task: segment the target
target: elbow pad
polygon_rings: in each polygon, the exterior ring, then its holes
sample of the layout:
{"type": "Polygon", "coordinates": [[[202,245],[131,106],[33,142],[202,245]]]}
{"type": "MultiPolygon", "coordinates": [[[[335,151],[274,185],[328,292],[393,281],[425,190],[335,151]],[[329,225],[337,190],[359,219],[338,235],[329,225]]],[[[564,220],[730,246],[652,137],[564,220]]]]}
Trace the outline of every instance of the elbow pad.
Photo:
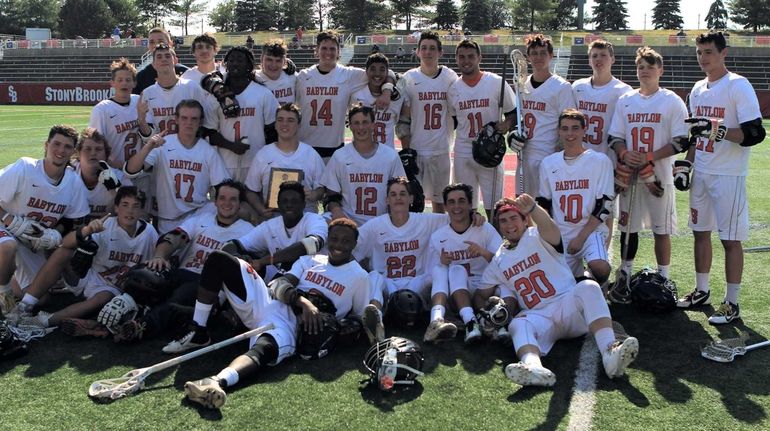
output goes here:
{"type": "Polygon", "coordinates": [[[537,204],[541,207],[550,215],[552,215],[552,201],[553,200],[542,197],[538,197],[535,199],[537,204]]]}
{"type": "Polygon", "coordinates": [[[162,235],[158,241],[158,244],[165,242],[171,245],[174,250],[178,249],[182,244],[188,242],[189,238],[186,232],[185,232],[179,228],[177,228],[162,235]]]}
{"type": "Polygon", "coordinates": [[[271,281],[268,285],[272,297],[285,304],[293,306],[297,298],[297,290],[295,286],[284,277],[278,277],[271,281]]]}
{"type": "Polygon", "coordinates": [[[127,160],[124,164],[123,169],[122,169],[127,178],[132,179],[134,179],[144,172],[144,168],[140,169],[138,172],[132,173],[127,170],[127,162],[128,164],[127,160]]]}
{"type": "Polygon", "coordinates": [[[682,153],[688,151],[691,146],[695,141],[695,139],[692,139],[686,136],[678,136],[673,138],[673,140],[671,144],[674,149],[677,153],[682,153]]]}
{"type": "Polygon", "coordinates": [[[622,156],[627,152],[626,143],[624,138],[614,136],[610,136],[608,141],[608,145],[615,153],[619,162],[622,162],[622,156]]]}
{"type": "Polygon", "coordinates": [[[612,198],[604,194],[601,198],[597,198],[595,202],[595,206],[593,210],[591,215],[595,217],[604,223],[611,214],[612,212],[612,198]]]}
{"type": "Polygon", "coordinates": [[[324,243],[323,239],[318,236],[314,235],[309,235],[300,241],[303,245],[308,255],[311,255],[315,254],[323,247],[324,243]]]}
{"type": "Polygon", "coordinates": [[[397,123],[395,128],[396,134],[400,139],[407,138],[411,137],[411,120],[400,119],[397,123]]]}
{"type": "Polygon", "coordinates": [[[766,131],[762,125],[762,120],[759,118],[739,124],[744,135],[744,139],[739,145],[743,147],[748,147],[753,146],[763,141],[766,135],[766,131]]]}

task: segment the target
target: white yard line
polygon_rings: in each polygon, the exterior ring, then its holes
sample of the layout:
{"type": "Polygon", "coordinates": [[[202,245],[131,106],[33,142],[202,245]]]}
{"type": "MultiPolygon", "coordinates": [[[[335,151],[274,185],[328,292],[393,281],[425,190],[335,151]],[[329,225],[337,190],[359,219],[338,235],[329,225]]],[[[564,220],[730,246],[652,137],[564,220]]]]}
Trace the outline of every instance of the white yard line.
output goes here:
{"type": "Polygon", "coordinates": [[[578,430],[583,431],[591,429],[592,425],[596,400],[595,392],[596,390],[599,352],[593,337],[590,333],[586,335],[580,354],[578,367],[575,377],[575,382],[573,388],[573,394],[570,401],[568,430],[578,430]]]}

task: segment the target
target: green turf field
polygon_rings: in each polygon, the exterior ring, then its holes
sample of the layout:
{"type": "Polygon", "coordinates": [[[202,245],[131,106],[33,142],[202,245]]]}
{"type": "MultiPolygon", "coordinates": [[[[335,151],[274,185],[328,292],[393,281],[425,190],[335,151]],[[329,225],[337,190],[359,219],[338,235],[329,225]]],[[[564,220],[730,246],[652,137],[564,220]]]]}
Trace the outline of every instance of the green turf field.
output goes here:
{"type": "MultiPolygon", "coordinates": [[[[183,400],[183,382],[216,373],[247,346],[241,343],[149,378],[147,391],[108,405],[94,404],[85,394],[94,379],[116,377],[133,368],[144,367],[168,358],[159,351],[167,339],[153,340],[137,345],[115,345],[111,341],[72,339],[57,332],[33,344],[31,354],[15,362],[0,362],[0,423],[3,429],[334,429],[439,430],[512,429],[567,429],[571,419],[593,406],[594,416],[573,429],[583,429],[590,423],[595,430],[663,430],[770,429],[770,348],[756,351],[725,365],[701,359],[698,349],[714,337],[736,337],[736,329],[750,333],[752,343],[770,336],[770,318],[767,305],[770,301],[770,252],[746,254],[741,304],[743,320],[736,324],[713,328],[706,321],[713,308],[656,316],[641,314],[629,307],[615,306],[612,313],[641,344],[640,354],[625,378],[613,381],[599,373],[593,403],[570,406],[583,339],[560,342],[543,362],[558,375],[554,389],[519,388],[504,377],[503,367],[515,359],[512,350],[486,344],[468,350],[461,341],[435,346],[424,346],[427,373],[416,386],[389,396],[362,386],[361,359],[365,350],[363,345],[338,349],[325,359],[309,362],[291,358],[258,378],[253,384],[233,389],[223,410],[215,412],[199,409],[183,400]]],[[[55,123],[69,123],[80,129],[88,122],[90,107],[0,106],[0,166],[5,166],[21,156],[41,157],[48,128],[55,123]]],[[[770,179],[770,146],[767,141],[753,149],[749,179],[751,234],[746,246],[770,245],[770,195],[763,184],[770,179]]],[[[691,232],[687,229],[687,197],[678,193],[679,234],[673,238],[672,276],[683,295],[694,285],[691,232]]],[[[712,274],[713,295],[718,303],[724,293],[723,254],[717,243],[712,274]]],[[[651,235],[642,236],[637,264],[653,263],[651,235]]],[[[402,334],[421,341],[423,329],[402,334]]]]}

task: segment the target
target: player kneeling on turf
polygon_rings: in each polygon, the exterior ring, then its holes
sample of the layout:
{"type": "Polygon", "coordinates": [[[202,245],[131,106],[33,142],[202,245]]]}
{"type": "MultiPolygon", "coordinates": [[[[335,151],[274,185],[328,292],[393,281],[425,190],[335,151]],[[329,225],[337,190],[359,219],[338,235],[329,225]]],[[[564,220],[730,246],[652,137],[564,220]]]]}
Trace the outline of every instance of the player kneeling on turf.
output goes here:
{"type": "Polygon", "coordinates": [[[591,331],[601,352],[605,373],[611,378],[622,376],[626,368],[638,355],[638,339],[631,337],[616,342],[609,310],[599,285],[594,280],[585,280],[577,283],[564,257],[564,248],[559,229],[543,208],[539,207],[531,196],[523,194],[513,200],[504,198],[495,205],[500,232],[505,241],[485,270],[476,293],[480,298],[490,297],[496,286],[511,290],[521,311],[509,324],[515,350],[520,362],[510,364],[505,368],[506,377],[521,385],[553,386],[556,379],[554,373],[542,365],[540,356],[547,354],[557,340],[577,337],[591,331]],[[537,226],[528,226],[532,220],[537,226]]]}
{"type": "Polygon", "coordinates": [[[43,328],[57,326],[64,318],[83,317],[98,311],[114,296],[121,294],[118,283],[121,276],[133,266],[148,259],[158,238],[157,232],[151,225],[140,219],[144,202],[135,186],[118,188],[115,199],[115,210],[118,216],[107,215],[99,219],[93,220],[86,226],[65,236],[61,245],[46,262],[25,292],[23,299],[8,316],[9,320],[22,325],[38,326],[43,328]],[[33,316],[32,311],[40,299],[54,284],[59,278],[68,262],[72,264],[74,270],[82,277],[78,285],[84,289],[85,300],[69,306],[52,314],[41,312],[33,316]]]}

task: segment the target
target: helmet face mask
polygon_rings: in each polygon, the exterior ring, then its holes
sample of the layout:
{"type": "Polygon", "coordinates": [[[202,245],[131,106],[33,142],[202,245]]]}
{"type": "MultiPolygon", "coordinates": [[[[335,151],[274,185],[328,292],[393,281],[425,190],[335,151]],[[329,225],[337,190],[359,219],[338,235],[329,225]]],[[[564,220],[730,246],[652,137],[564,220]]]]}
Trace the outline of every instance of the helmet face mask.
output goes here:
{"type": "Polygon", "coordinates": [[[399,337],[392,337],[371,346],[364,356],[364,364],[370,375],[370,383],[375,383],[381,391],[393,391],[396,385],[413,385],[417,377],[424,374],[422,370],[424,359],[420,346],[411,340],[399,337]]]}
{"type": "Polygon", "coordinates": [[[305,331],[303,325],[298,326],[297,352],[300,357],[305,360],[318,359],[322,358],[332,351],[336,345],[339,332],[340,332],[340,325],[334,315],[322,312],[323,316],[323,322],[321,330],[315,334],[311,334],[305,331]]]}

